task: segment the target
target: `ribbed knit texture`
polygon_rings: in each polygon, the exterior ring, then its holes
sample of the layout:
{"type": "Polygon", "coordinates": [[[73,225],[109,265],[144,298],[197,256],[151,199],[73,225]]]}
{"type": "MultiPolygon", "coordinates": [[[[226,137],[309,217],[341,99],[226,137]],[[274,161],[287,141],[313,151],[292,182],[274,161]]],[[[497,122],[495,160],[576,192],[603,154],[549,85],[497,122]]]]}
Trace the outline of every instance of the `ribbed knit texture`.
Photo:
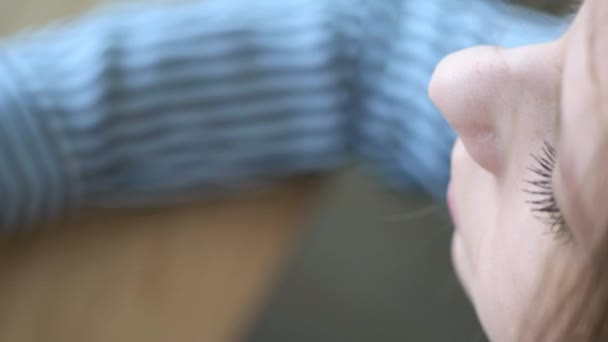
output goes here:
{"type": "Polygon", "coordinates": [[[446,54],[471,45],[493,43],[512,45],[555,38],[563,29],[562,21],[478,0],[443,0],[423,1],[401,0],[203,0],[170,5],[127,5],[96,12],[75,22],[7,40],[0,48],[0,227],[6,229],[52,218],[83,206],[143,205],[202,195],[212,195],[293,175],[335,169],[350,160],[362,161],[391,186],[401,190],[423,189],[441,198],[449,175],[449,156],[454,134],[427,98],[426,91],[434,66],[446,54]]]}

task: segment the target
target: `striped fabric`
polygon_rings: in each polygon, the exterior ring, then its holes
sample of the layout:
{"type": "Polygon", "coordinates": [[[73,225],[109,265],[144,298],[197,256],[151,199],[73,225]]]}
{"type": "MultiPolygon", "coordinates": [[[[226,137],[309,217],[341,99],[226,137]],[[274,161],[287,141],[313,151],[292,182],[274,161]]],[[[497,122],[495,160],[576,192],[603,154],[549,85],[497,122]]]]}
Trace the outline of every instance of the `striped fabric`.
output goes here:
{"type": "Polygon", "coordinates": [[[388,185],[400,190],[424,190],[441,197],[449,175],[449,155],[454,134],[426,97],[427,86],[435,64],[449,52],[480,43],[513,45],[551,39],[563,30],[563,21],[504,5],[476,0],[202,0],[169,4],[117,6],[93,13],[78,20],[5,40],[0,47],[0,227],[5,230],[52,219],[84,206],[144,205],[224,192],[265,183],[290,175],[332,170],[350,161],[360,162],[376,172],[388,185]]]}

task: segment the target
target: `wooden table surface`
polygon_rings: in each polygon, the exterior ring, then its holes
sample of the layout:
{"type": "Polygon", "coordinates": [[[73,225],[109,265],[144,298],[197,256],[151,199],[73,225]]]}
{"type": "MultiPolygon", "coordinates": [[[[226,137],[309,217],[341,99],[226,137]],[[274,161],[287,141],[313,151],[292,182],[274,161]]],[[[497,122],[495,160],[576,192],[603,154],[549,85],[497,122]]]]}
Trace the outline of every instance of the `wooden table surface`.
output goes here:
{"type": "MultiPolygon", "coordinates": [[[[297,179],[263,193],[242,194],[229,199],[196,203],[180,207],[120,212],[100,212],[90,213],[54,228],[23,236],[0,238],[0,342],[138,341],[231,341],[242,340],[255,319],[257,310],[271,291],[273,283],[302,227],[309,209],[321,186],[319,179],[297,179]]],[[[23,28],[46,23],[52,19],[76,14],[91,6],[94,0],[20,0],[0,2],[0,34],[5,35],[23,28]]]]}

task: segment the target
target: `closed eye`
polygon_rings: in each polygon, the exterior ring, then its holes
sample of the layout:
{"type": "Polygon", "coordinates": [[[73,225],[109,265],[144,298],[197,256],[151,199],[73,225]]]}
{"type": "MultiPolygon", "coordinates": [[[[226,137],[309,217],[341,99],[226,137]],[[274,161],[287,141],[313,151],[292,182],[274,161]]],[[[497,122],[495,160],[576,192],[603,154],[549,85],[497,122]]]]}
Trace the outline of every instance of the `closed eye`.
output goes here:
{"type": "Polygon", "coordinates": [[[568,237],[570,234],[569,230],[554,195],[552,178],[555,167],[555,149],[547,142],[545,142],[539,153],[530,155],[533,161],[528,169],[531,173],[532,177],[524,180],[526,185],[523,190],[527,194],[532,198],[525,202],[530,205],[530,209],[537,219],[543,222],[556,237],[568,237]]]}

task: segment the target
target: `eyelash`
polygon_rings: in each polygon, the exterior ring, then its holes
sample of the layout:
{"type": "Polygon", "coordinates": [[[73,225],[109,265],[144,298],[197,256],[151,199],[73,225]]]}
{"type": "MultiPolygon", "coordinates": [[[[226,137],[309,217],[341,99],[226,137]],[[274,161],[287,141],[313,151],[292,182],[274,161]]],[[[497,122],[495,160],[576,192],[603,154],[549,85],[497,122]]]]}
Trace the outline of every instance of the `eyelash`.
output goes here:
{"type": "Polygon", "coordinates": [[[559,207],[555,199],[552,182],[552,177],[555,166],[555,149],[546,141],[541,149],[540,153],[531,155],[534,162],[528,169],[536,176],[534,180],[524,180],[527,186],[523,191],[534,198],[525,202],[531,206],[531,210],[536,216],[540,220],[548,225],[551,233],[555,234],[556,237],[563,237],[568,235],[569,231],[566,223],[559,207]]]}

